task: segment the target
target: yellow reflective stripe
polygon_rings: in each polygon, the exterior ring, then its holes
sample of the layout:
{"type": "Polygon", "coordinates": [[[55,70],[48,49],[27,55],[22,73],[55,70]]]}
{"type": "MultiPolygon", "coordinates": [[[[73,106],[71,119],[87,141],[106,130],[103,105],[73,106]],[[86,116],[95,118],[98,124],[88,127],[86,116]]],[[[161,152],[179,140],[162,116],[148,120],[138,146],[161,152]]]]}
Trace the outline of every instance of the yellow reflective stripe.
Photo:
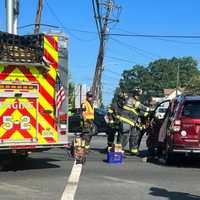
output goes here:
{"type": "Polygon", "coordinates": [[[44,47],[53,58],[57,63],[58,61],[58,53],[54,47],[52,47],[52,46],[45,37],[44,40],[44,47]]]}
{"type": "Polygon", "coordinates": [[[18,68],[16,68],[10,73],[9,74],[4,80],[9,81],[14,77],[21,81],[26,80],[27,80],[27,79],[18,68]]]}
{"type": "Polygon", "coordinates": [[[110,113],[113,113],[113,110],[112,109],[108,109],[109,114],[110,113]]]}
{"type": "Polygon", "coordinates": [[[134,122],[126,118],[119,115],[116,115],[116,118],[131,125],[134,126],[136,125],[134,122]]]}
{"type": "Polygon", "coordinates": [[[137,116],[138,114],[138,112],[133,108],[128,107],[130,106],[123,106],[124,109],[132,112],[136,114],[137,116]]]}
{"type": "Polygon", "coordinates": [[[145,117],[149,115],[148,114],[150,113],[146,112],[144,114],[145,117]]]}
{"type": "Polygon", "coordinates": [[[36,68],[30,68],[30,71],[32,74],[37,80],[48,92],[51,97],[54,98],[55,93],[55,89],[43,76],[36,68]]]}
{"type": "Polygon", "coordinates": [[[140,102],[138,101],[136,101],[135,106],[137,109],[140,105],[140,102]]]}

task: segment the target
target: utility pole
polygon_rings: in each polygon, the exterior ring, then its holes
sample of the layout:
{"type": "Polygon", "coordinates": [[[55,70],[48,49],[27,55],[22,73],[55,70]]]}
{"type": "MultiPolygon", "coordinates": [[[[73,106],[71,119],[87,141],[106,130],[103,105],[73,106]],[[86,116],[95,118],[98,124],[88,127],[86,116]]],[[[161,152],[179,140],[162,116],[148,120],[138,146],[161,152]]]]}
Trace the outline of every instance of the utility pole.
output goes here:
{"type": "Polygon", "coordinates": [[[35,27],[34,34],[39,34],[40,30],[41,17],[42,13],[43,5],[43,0],[38,0],[38,5],[36,17],[35,22],[35,27]]]}
{"type": "Polygon", "coordinates": [[[96,66],[95,71],[94,77],[93,79],[92,92],[94,96],[97,106],[99,106],[101,102],[100,103],[101,93],[102,95],[101,86],[101,81],[103,68],[103,64],[105,53],[105,48],[106,42],[108,38],[107,33],[109,29],[109,24],[119,22],[118,18],[119,14],[117,17],[113,17],[113,13],[117,10],[118,14],[121,7],[116,5],[113,1],[114,0],[104,0],[100,2],[98,1],[100,0],[93,0],[93,3],[94,15],[100,40],[99,51],[97,58],[96,66]]]}
{"type": "Polygon", "coordinates": [[[13,33],[16,34],[17,34],[18,28],[18,23],[19,9],[19,0],[14,0],[13,11],[13,33]]]}
{"type": "Polygon", "coordinates": [[[176,96],[178,96],[179,83],[180,77],[180,66],[178,62],[177,70],[177,74],[176,87],[176,96]]]}

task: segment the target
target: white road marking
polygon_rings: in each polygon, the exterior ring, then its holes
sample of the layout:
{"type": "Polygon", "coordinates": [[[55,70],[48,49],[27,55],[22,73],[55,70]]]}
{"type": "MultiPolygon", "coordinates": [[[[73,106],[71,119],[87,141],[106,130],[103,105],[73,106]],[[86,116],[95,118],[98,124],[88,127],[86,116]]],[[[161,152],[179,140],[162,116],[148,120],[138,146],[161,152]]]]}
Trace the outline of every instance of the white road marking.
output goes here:
{"type": "Polygon", "coordinates": [[[70,175],[68,181],[68,182],[62,195],[61,200],[74,200],[75,195],[78,185],[82,169],[82,164],[76,164],[76,161],[75,161],[70,175]]]}

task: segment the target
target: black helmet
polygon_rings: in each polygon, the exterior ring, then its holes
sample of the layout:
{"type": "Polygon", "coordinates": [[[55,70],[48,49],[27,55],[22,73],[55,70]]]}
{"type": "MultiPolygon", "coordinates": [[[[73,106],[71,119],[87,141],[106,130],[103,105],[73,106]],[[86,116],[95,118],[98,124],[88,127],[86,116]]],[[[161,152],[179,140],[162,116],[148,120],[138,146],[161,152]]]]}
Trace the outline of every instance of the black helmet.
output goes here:
{"type": "Polygon", "coordinates": [[[141,96],[143,92],[142,89],[141,89],[137,87],[138,88],[133,88],[135,89],[131,90],[132,95],[135,96],[141,96]]]}
{"type": "Polygon", "coordinates": [[[93,95],[91,91],[88,91],[86,94],[87,97],[93,97],[93,95]]]}

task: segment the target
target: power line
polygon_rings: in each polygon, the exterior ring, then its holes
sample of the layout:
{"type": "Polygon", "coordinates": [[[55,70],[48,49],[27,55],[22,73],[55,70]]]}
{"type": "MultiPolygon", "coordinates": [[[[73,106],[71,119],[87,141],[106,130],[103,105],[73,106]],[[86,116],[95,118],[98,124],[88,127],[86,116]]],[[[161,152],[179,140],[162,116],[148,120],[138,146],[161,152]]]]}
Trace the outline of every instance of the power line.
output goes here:
{"type": "MultiPolygon", "coordinates": [[[[61,28],[65,29],[65,30],[71,34],[71,36],[72,36],[76,39],[80,41],[84,41],[87,42],[92,40],[90,40],[84,39],[79,37],[72,33],[72,32],[68,27],[64,26],[63,22],[61,21],[55,12],[50,5],[48,1],[49,0],[45,0],[45,2],[49,10],[54,17],[61,26],[61,28]]],[[[79,30],[79,32],[81,31],[84,32],[82,30],[79,30]]]]}
{"type": "Polygon", "coordinates": [[[104,68],[104,72],[108,72],[117,76],[121,76],[121,74],[106,68],[105,70],[104,68]]]}
{"type": "Polygon", "coordinates": [[[177,38],[192,39],[200,39],[200,35],[158,35],[154,34],[156,35],[152,34],[130,34],[114,33],[110,33],[106,35],[113,36],[129,37],[138,37],[153,38],[177,38]]]}
{"type": "MultiPolygon", "coordinates": [[[[19,26],[18,29],[21,29],[28,28],[36,25],[34,24],[26,24],[28,25],[19,26]]],[[[47,24],[42,24],[41,22],[40,26],[44,26],[54,28],[59,28],[61,27],[53,25],[47,24]]]]}
{"type": "MultiPolygon", "coordinates": [[[[200,43],[198,42],[190,42],[174,40],[162,38],[150,38],[153,39],[163,41],[168,42],[180,44],[188,44],[191,45],[189,44],[195,45],[199,45],[200,43]]],[[[116,28],[115,30],[118,30],[128,34],[139,34],[140,36],[140,33],[136,33],[125,30],[120,28],[116,28]]],[[[181,39],[180,37],[179,39],[181,39]]],[[[184,39],[183,37],[182,39],[184,39]]]]}
{"type": "Polygon", "coordinates": [[[121,45],[130,49],[131,50],[133,50],[138,54],[142,56],[147,57],[153,59],[156,57],[162,57],[158,55],[149,51],[147,51],[143,49],[136,47],[131,44],[131,45],[126,43],[114,38],[112,38],[110,39],[121,45]]]}
{"type": "Polygon", "coordinates": [[[101,38],[100,32],[101,32],[98,21],[97,20],[97,13],[95,4],[95,0],[92,0],[93,13],[94,13],[95,22],[98,33],[99,39],[101,38]]]}
{"type": "MultiPolygon", "coordinates": [[[[70,30],[72,32],[79,32],[89,34],[95,34],[96,36],[97,32],[94,31],[84,30],[74,28],[70,28],[65,26],[63,27],[64,26],[59,26],[48,24],[42,24],[42,23],[39,25],[53,28],[58,28],[56,29],[62,28],[70,30]]],[[[36,25],[34,24],[26,24],[28,25],[19,26],[18,29],[23,29],[28,28],[36,25]]]]}
{"type": "Polygon", "coordinates": [[[114,60],[118,60],[124,62],[132,64],[138,64],[134,61],[133,61],[126,59],[118,57],[112,56],[104,56],[106,57],[114,60]]]}
{"type": "Polygon", "coordinates": [[[119,81],[120,79],[120,77],[117,78],[115,75],[115,77],[113,76],[109,76],[111,75],[104,74],[104,79],[103,79],[104,81],[106,77],[109,78],[105,80],[107,81],[108,79],[114,81],[112,80],[116,81],[119,81]]]}

